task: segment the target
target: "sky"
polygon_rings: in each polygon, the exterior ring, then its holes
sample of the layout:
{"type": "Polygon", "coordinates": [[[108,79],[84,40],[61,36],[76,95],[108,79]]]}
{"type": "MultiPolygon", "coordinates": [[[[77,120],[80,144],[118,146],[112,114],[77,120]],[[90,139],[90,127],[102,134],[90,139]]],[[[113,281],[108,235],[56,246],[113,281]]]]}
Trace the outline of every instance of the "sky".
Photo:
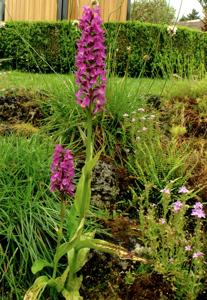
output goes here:
{"type": "MultiPolygon", "coordinates": [[[[178,16],[178,20],[179,19],[184,15],[186,16],[188,14],[193,10],[191,9],[196,9],[200,14],[201,18],[202,16],[202,8],[198,1],[199,0],[167,0],[167,2],[168,4],[176,9],[176,12],[178,16]],[[180,8],[181,5],[181,10],[180,8]],[[180,13],[179,11],[180,9],[180,13]]],[[[131,0],[132,4],[134,0],[131,0]]]]}
{"type": "Polygon", "coordinates": [[[200,14],[202,17],[202,8],[198,1],[199,0],[168,0],[169,5],[175,8],[178,15],[178,12],[179,14],[179,15],[178,18],[181,18],[184,14],[185,16],[191,12],[193,8],[197,10],[200,14]],[[180,13],[179,13],[179,9],[181,5],[181,8],[180,13]]]}

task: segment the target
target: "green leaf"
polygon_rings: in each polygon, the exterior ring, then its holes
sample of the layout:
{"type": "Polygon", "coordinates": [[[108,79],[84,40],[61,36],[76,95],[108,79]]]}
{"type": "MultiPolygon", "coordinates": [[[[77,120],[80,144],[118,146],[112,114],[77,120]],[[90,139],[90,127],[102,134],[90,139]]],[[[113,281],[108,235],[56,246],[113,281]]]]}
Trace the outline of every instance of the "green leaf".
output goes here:
{"type": "MultiPolygon", "coordinates": [[[[74,273],[76,273],[82,269],[82,268],[88,260],[88,254],[90,250],[90,248],[81,248],[78,252],[76,260],[76,264],[74,270],[70,270],[74,273]]],[[[95,234],[95,232],[90,232],[83,235],[81,235],[80,240],[87,240],[93,238],[95,234]]],[[[74,255],[75,249],[73,248],[67,253],[68,257],[69,264],[74,259],[74,255]]]]}
{"type": "Polygon", "coordinates": [[[24,297],[24,300],[34,300],[39,299],[44,290],[47,285],[49,281],[49,278],[46,276],[42,276],[37,278],[32,286],[26,293],[24,297]]]}
{"type": "Polygon", "coordinates": [[[83,300],[83,297],[80,296],[79,291],[74,291],[70,292],[66,290],[63,290],[62,294],[66,300],[83,300]]]}
{"type": "Polygon", "coordinates": [[[53,287],[58,291],[58,293],[62,292],[64,288],[66,280],[68,276],[69,271],[70,269],[68,265],[67,267],[61,276],[58,277],[54,279],[53,278],[48,282],[48,286],[53,287]]]}
{"type": "Polygon", "coordinates": [[[71,238],[69,242],[63,243],[57,250],[55,254],[54,260],[54,264],[56,264],[62,256],[63,256],[68,252],[74,247],[82,232],[84,226],[85,220],[85,218],[82,218],[80,222],[78,227],[75,233],[72,238],[71,238]]]}
{"type": "Polygon", "coordinates": [[[74,275],[73,279],[67,286],[67,290],[71,292],[79,292],[82,282],[83,278],[83,277],[81,274],[79,277],[76,275],[74,275]]]}
{"type": "Polygon", "coordinates": [[[67,215],[68,221],[68,230],[70,238],[74,235],[78,227],[80,222],[80,218],[78,217],[78,213],[74,205],[75,204],[72,204],[68,213],[68,217],[67,215]]]}
{"type": "Polygon", "coordinates": [[[97,163],[103,150],[102,148],[95,156],[95,157],[90,160],[86,162],[82,170],[82,174],[78,183],[74,201],[74,205],[80,217],[85,217],[89,209],[91,197],[91,185],[92,171],[95,166],[97,163]]]}
{"type": "Polygon", "coordinates": [[[60,277],[58,277],[59,282],[64,286],[67,279],[68,275],[70,269],[68,265],[67,267],[63,273],[60,277]]]}
{"type": "Polygon", "coordinates": [[[102,240],[96,239],[86,239],[88,240],[78,241],[78,243],[76,245],[76,249],[87,248],[94,249],[98,251],[104,252],[117,255],[120,259],[124,259],[129,260],[138,261],[145,264],[149,262],[145,259],[140,257],[134,253],[130,251],[129,251],[122,247],[102,240]]]}
{"type": "Polygon", "coordinates": [[[53,267],[53,264],[48,262],[49,261],[44,260],[40,260],[42,259],[35,261],[34,264],[33,264],[31,269],[33,274],[35,274],[40,271],[45,267],[53,267]]]}
{"type": "Polygon", "coordinates": [[[78,129],[81,137],[83,141],[84,145],[86,145],[86,135],[84,131],[82,130],[80,126],[78,126],[78,129]]]}

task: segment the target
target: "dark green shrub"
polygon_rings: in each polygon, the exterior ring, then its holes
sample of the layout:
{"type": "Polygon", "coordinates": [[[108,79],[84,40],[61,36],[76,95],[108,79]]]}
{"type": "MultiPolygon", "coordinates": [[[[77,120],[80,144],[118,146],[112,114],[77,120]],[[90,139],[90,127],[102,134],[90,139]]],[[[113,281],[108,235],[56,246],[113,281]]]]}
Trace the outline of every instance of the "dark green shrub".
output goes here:
{"type": "Polygon", "coordinates": [[[113,39],[115,40],[114,44],[116,61],[116,73],[123,76],[128,63],[128,72],[130,76],[135,77],[139,76],[140,74],[151,77],[157,76],[164,77],[171,75],[175,73],[183,77],[188,77],[195,75],[202,77],[205,72],[207,64],[206,58],[207,52],[207,34],[193,30],[183,28],[179,28],[174,36],[172,36],[167,32],[167,26],[135,22],[127,22],[125,23],[117,23],[115,26],[110,23],[106,24],[107,32],[107,38],[111,44],[113,39]],[[117,39],[115,33],[115,32],[117,32],[117,39]]]}
{"type": "Polygon", "coordinates": [[[10,62],[10,67],[14,69],[19,69],[25,71],[38,72],[42,72],[46,73],[51,72],[58,72],[65,73],[73,70],[74,66],[75,52],[75,42],[78,33],[74,27],[68,22],[57,22],[53,23],[41,22],[8,22],[5,28],[0,31],[0,58],[13,58],[10,62]]]}
{"type": "MultiPolygon", "coordinates": [[[[207,34],[202,32],[181,28],[178,29],[176,35],[172,36],[167,32],[167,26],[135,22],[116,23],[112,22],[105,24],[108,54],[108,69],[118,75],[122,76],[127,72],[131,77],[144,76],[152,77],[157,76],[162,77],[166,77],[175,73],[182,77],[189,77],[193,75],[201,78],[204,74],[206,69],[207,63],[206,57],[207,53],[207,34]]],[[[66,73],[74,70],[75,48],[75,43],[79,35],[78,29],[69,22],[65,21],[61,22],[8,22],[5,28],[0,28],[0,58],[12,58],[7,61],[8,67],[25,71],[40,72],[54,72],[66,73]]]]}

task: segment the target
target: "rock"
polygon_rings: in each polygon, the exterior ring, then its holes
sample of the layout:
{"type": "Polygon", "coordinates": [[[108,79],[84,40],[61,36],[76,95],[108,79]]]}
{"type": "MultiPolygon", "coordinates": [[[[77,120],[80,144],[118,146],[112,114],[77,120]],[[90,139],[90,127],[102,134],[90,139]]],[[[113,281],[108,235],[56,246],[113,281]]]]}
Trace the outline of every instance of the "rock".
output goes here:
{"type": "Polygon", "coordinates": [[[92,205],[93,205],[101,209],[108,209],[115,204],[117,195],[119,194],[119,181],[114,169],[113,165],[110,163],[100,160],[97,164],[93,171],[92,180],[92,197],[91,201],[92,205]]]}

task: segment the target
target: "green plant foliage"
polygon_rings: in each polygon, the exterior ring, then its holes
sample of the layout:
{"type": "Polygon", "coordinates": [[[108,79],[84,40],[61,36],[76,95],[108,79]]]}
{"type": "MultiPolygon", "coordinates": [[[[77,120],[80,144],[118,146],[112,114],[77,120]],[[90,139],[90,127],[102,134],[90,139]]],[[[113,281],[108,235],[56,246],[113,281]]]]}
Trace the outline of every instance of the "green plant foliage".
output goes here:
{"type": "Polygon", "coordinates": [[[75,27],[68,22],[58,22],[54,23],[42,22],[8,22],[5,30],[1,30],[0,37],[1,43],[0,56],[3,57],[11,58],[10,67],[24,71],[39,72],[59,72],[64,73],[73,70],[75,58],[74,54],[75,52],[75,40],[77,39],[78,33],[75,27]]]}
{"type": "Polygon", "coordinates": [[[190,200],[195,197],[196,192],[187,191],[189,193],[177,195],[174,203],[170,194],[164,194],[160,202],[163,215],[160,215],[160,210],[157,205],[149,205],[149,189],[147,186],[142,195],[138,199],[140,206],[139,212],[140,228],[142,228],[143,238],[143,246],[137,245],[135,252],[139,253],[143,252],[147,252],[153,261],[152,265],[155,271],[164,276],[173,285],[176,296],[176,299],[196,299],[203,286],[203,280],[205,276],[205,263],[203,258],[204,254],[199,251],[204,251],[205,247],[205,234],[203,231],[203,219],[195,218],[189,214],[190,200]],[[180,206],[176,211],[175,206],[176,202],[180,204],[180,206]],[[192,219],[194,222],[194,226],[189,230],[192,219]],[[198,250],[201,257],[197,257],[196,253],[198,250]]]}
{"type": "MultiPolygon", "coordinates": [[[[207,65],[206,54],[207,34],[188,29],[178,29],[175,35],[171,36],[168,32],[166,26],[136,22],[114,23],[105,23],[108,53],[108,69],[113,72],[121,76],[127,73],[132,77],[136,77],[142,75],[150,77],[160,76],[165,77],[175,73],[182,77],[196,76],[201,77],[204,75],[207,65]]],[[[79,31],[72,23],[63,21],[64,22],[8,22],[5,27],[0,29],[0,59],[8,59],[3,65],[12,68],[26,71],[47,73],[52,72],[66,73],[74,71],[75,50],[76,51],[75,43],[79,35],[79,31]]]]}
{"type": "Polygon", "coordinates": [[[140,0],[136,1],[136,0],[132,2],[131,12],[131,16],[132,20],[137,20],[147,22],[157,23],[161,24],[162,23],[170,24],[174,21],[175,17],[175,9],[169,5],[168,1],[164,0],[150,0],[152,1],[146,0],[140,0]]]}
{"type": "Polygon", "coordinates": [[[132,142],[131,151],[128,156],[129,158],[128,165],[131,170],[138,179],[138,184],[142,191],[144,186],[148,185],[154,189],[152,195],[153,201],[157,202],[159,193],[158,191],[167,186],[171,181],[175,181],[174,186],[180,186],[188,180],[192,171],[192,167],[190,167],[188,162],[190,153],[188,144],[180,144],[177,136],[171,139],[163,134],[162,130],[158,121],[158,116],[149,114],[147,111],[137,111],[125,118],[124,126],[126,131],[126,135],[130,137],[132,142]]]}
{"type": "Polygon", "coordinates": [[[186,16],[183,15],[181,19],[179,20],[181,21],[196,20],[201,18],[198,11],[195,11],[197,10],[193,8],[191,12],[186,16]]]}
{"type": "Polygon", "coordinates": [[[190,77],[196,75],[202,77],[205,71],[206,65],[206,53],[205,46],[207,42],[207,35],[196,31],[185,29],[178,29],[175,35],[171,36],[168,32],[166,26],[145,23],[133,22],[126,23],[120,23],[117,30],[117,25],[106,24],[107,32],[107,41],[111,43],[115,39],[114,46],[116,65],[115,72],[120,75],[125,75],[126,65],[128,64],[127,69],[129,76],[136,77],[142,75],[150,77],[166,77],[175,73],[182,77],[190,77]],[[118,36],[116,39],[116,31],[118,30],[118,36]]]}
{"type": "Polygon", "coordinates": [[[31,268],[33,261],[41,257],[42,259],[51,261],[51,255],[56,236],[55,228],[59,225],[57,210],[59,205],[54,196],[50,193],[48,188],[49,180],[49,172],[50,158],[52,153],[53,143],[50,138],[42,138],[35,136],[28,139],[21,137],[9,136],[0,138],[1,157],[0,160],[0,207],[0,235],[1,239],[0,252],[0,279],[1,293],[6,293],[10,299],[22,299],[22,292],[19,291],[25,288],[33,277],[29,275],[25,277],[26,272],[31,268]]]}

